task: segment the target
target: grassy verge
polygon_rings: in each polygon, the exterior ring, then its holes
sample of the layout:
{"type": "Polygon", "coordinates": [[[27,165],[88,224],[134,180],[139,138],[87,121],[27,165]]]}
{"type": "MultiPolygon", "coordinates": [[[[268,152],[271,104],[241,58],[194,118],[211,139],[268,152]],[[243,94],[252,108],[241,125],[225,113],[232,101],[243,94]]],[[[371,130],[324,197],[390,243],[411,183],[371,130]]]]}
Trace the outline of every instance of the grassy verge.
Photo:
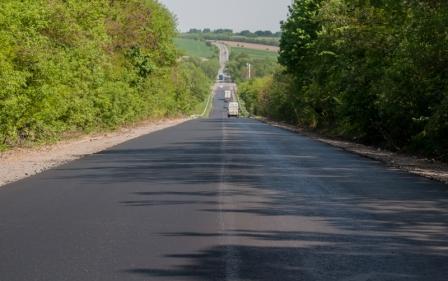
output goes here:
{"type": "Polygon", "coordinates": [[[237,97],[238,101],[240,110],[240,113],[242,117],[249,117],[251,116],[247,109],[246,108],[245,101],[238,96],[237,97]]]}
{"type": "Polygon", "coordinates": [[[192,116],[199,117],[208,117],[210,113],[212,108],[213,90],[211,90],[210,93],[210,95],[201,103],[196,106],[194,111],[195,115],[192,116]]]}
{"type": "Polygon", "coordinates": [[[267,45],[274,46],[279,46],[280,37],[250,37],[237,35],[227,34],[222,34],[204,33],[200,34],[196,33],[184,33],[179,35],[180,37],[189,39],[212,40],[230,41],[250,43],[267,45]]]}

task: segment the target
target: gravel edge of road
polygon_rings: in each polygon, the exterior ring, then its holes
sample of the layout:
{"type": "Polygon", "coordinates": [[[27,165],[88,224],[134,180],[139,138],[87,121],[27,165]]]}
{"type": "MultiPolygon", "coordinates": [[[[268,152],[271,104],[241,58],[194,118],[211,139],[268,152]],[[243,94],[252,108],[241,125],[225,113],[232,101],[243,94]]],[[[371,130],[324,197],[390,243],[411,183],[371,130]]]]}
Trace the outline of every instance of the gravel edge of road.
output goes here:
{"type": "Polygon", "coordinates": [[[131,126],[124,127],[112,132],[91,134],[72,139],[63,140],[53,144],[30,148],[18,148],[0,153],[0,188],[6,185],[38,174],[50,169],[81,158],[107,149],[133,139],[184,123],[193,118],[179,118],[177,119],[169,119],[154,121],[147,121],[131,126]]]}
{"type": "Polygon", "coordinates": [[[448,185],[448,164],[443,163],[438,161],[421,158],[414,156],[404,155],[381,149],[348,141],[335,140],[312,132],[307,131],[299,127],[280,122],[276,122],[265,118],[257,117],[252,118],[258,120],[269,125],[283,129],[306,136],[321,142],[367,158],[379,161],[390,167],[396,168],[410,173],[443,183],[448,185]]]}

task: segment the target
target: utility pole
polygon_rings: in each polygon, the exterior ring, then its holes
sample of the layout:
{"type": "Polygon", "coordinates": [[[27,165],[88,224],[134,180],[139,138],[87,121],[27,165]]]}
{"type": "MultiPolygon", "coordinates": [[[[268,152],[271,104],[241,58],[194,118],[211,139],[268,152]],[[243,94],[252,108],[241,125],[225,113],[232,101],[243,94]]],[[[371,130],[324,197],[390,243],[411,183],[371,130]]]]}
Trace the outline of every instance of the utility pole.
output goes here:
{"type": "Polygon", "coordinates": [[[251,77],[251,64],[249,63],[247,63],[248,71],[248,78],[250,81],[251,77]]]}

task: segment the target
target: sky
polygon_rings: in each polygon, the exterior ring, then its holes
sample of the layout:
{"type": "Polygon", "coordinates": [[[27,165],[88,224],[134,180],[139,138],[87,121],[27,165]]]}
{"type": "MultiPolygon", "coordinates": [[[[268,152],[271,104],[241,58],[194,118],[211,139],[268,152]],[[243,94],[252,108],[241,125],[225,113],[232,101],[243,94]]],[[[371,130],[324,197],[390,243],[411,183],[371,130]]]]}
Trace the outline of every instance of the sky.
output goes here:
{"type": "Polygon", "coordinates": [[[164,4],[177,16],[179,31],[187,31],[191,28],[197,28],[201,29],[206,28],[216,29],[221,28],[229,28],[235,31],[239,31],[248,29],[252,31],[263,30],[280,31],[280,21],[286,19],[288,12],[288,6],[292,0],[158,0],[164,4]]]}

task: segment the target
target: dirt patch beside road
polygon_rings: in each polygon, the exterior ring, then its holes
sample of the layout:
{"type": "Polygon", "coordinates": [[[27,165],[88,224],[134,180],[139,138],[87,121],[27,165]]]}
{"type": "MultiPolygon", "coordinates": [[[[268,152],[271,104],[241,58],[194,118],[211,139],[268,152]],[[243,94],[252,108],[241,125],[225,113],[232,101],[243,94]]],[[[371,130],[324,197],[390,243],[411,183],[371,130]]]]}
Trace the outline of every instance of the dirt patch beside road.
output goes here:
{"type": "Polygon", "coordinates": [[[132,127],[123,128],[111,133],[88,135],[77,139],[62,141],[56,144],[35,148],[26,148],[14,149],[0,154],[0,186],[34,175],[60,165],[80,158],[86,155],[92,154],[109,148],[132,139],[157,131],[183,123],[190,119],[183,119],[163,120],[155,122],[144,122],[132,127]]]}
{"type": "Polygon", "coordinates": [[[392,152],[373,147],[347,141],[337,140],[325,137],[315,133],[304,130],[298,127],[282,123],[272,121],[262,118],[256,118],[263,122],[274,126],[305,135],[319,141],[368,158],[380,161],[391,167],[393,167],[404,171],[448,184],[448,164],[428,159],[420,158],[413,156],[405,155],[392,152]]]}

